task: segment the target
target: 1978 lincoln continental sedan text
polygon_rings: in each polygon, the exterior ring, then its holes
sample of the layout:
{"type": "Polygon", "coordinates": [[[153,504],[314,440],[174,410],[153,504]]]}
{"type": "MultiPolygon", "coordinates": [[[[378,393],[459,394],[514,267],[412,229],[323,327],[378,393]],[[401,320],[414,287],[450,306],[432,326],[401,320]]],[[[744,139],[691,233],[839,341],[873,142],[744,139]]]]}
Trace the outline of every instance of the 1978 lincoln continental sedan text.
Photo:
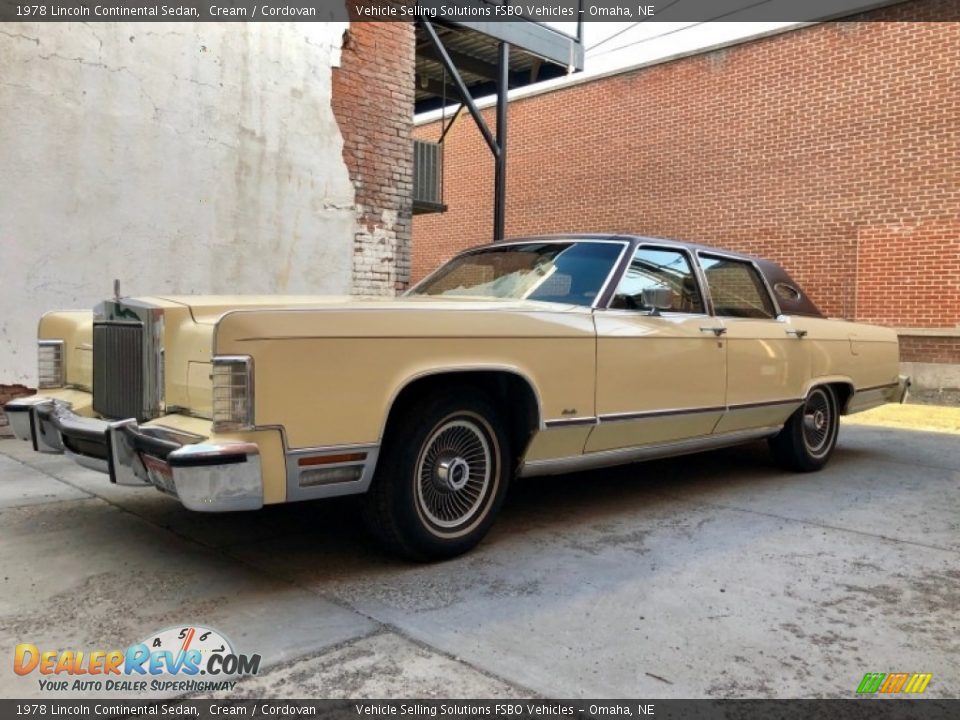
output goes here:
{"type": "Polygon", "coordinates": [[[908,379],[898,376],[898,340],[893,330],[826,318],[781,267],[772,262],[685,243],[631,236],[579,235],[502,242],[461,253],[398,299],[299,297],[114,297],[90,312],[50,312],[39,322],[40,394],[4,406],[16,434],[42,452],[65,453],[82,465],[103,471],[116,484],[154,486],[194,511],[255,510],[266,504],[364,493],[367,524],[392,549],[414,558],[449,557],[473,547],[489,529],[512,477],[561,473],[693,452],[766,438],[777,463],[798,471],[818,470],[828,460],[837,440],[838,416],[904,398],[908,379]]]}

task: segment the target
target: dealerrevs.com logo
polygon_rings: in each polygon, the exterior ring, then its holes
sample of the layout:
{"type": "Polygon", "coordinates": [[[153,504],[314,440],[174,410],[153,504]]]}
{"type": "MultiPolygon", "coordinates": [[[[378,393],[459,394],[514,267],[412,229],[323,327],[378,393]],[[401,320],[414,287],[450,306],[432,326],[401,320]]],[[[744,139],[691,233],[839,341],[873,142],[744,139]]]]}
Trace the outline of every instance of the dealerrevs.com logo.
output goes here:
{"type": "Polygon", "coordinates": [[[183,692],[232,690],[239,676],[258,674],[261,658],[259,654],[237,654],[229,640],[216,630],[199,626],[181,626],[164,629],[122,650],[44,650],[31,643],[17,644],[14,653],[14,672],[21,676],[38,675],[39,690],[53,692],[75,691],[142,692],[183,692]]]}

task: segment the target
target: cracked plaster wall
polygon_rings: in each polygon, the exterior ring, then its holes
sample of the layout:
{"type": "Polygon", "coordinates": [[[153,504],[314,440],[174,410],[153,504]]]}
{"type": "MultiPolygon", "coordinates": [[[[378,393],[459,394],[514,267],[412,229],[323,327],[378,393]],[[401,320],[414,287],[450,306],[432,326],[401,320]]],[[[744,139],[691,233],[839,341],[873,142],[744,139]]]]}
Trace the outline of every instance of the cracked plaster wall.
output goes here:
{"type": "Polygon", "coordinates": [[[19,23],[0,28],[0,320],[0,382],[35,384],[35,326],[42,312],[53,309],[87,308],[112,294],[112,279],[120,278],[123,294],[204,293],[350,293],[357,221],[353,185],[342,156],[342,139],[331,106],[332,68],[340,62],[340,43],[347,23],[255,24],[19,23]]]}

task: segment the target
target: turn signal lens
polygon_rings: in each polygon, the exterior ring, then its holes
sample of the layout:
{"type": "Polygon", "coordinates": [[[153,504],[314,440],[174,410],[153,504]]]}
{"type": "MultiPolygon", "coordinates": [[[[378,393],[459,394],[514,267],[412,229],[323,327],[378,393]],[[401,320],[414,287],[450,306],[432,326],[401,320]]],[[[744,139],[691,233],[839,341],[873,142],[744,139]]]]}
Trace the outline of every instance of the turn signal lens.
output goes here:
{"type": "Polygon", "coordinates": [[[60,340],[39,340],[38,345],[38,388],[44,389],[64,387],[65,382],[64,342],[60,340]]]}
{"type": "Polygon", "coordinates": [[[217,432],[226,432],[252,429],[254,425],[253,362],[249,356],[219,356],[213,358],[212,383],[213,400],[212,404],[213,430],[217,432]]]}

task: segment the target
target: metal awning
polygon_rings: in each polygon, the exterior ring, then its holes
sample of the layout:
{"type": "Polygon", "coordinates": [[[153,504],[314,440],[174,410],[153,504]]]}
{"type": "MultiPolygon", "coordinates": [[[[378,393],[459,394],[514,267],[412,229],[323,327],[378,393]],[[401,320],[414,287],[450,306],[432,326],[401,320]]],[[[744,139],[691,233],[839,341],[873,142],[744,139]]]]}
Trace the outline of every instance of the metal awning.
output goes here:
{"type": "MultiPolygon", "coordinates": [[[[415,111],[422,112],[457,102],[454,121],[464,107],[473,118],[493,157],[495,163],[493,237],[496,241],[504,237],[506,205],[507,106],[509,90],[583,69],[582,20],[576,21],[577,35],[571,36],[547,25],[524,19],[497,22],[485,21],[435,20],[422,17],[416,25],[415,111]],[[475,102],[476,98],[493,94],[497,97],[495,130],[491,130],[475,102]]],[[[415,172],[425,171],[430,178],[441,178],[439,197],[430,202],[414,202],[414,212],[433,212],[445,210],[442,195],[442,172],[415,160],[415,172]]],[[[459,0],[460,5],[473,4],[487,7],[502,3],[497,0],[459,0]]],[[[438,145],[442,144],[452,121],[443,128],[438,145]]],[[[419,0],[429,4],[438,0],[419,0]]],[[[442,165],[442,146],[438,156],[442,165]]]]}
{"type": "MultiPolygon", "coordinates": [[[[497,93],[499,50],[500,43],[509,44],[509,85],[511,89],[582,70],[584,62],[583,44],[580,40],[543,24],[527,20],[497,22],[432,22],[473,99],[497,93]]],[[[445,97],[448,104],[458,102],[457,91],[423,28],[418,26],[416,37],[416,79],[415,112],[420,113],[441,107],[445,97]]]]}

